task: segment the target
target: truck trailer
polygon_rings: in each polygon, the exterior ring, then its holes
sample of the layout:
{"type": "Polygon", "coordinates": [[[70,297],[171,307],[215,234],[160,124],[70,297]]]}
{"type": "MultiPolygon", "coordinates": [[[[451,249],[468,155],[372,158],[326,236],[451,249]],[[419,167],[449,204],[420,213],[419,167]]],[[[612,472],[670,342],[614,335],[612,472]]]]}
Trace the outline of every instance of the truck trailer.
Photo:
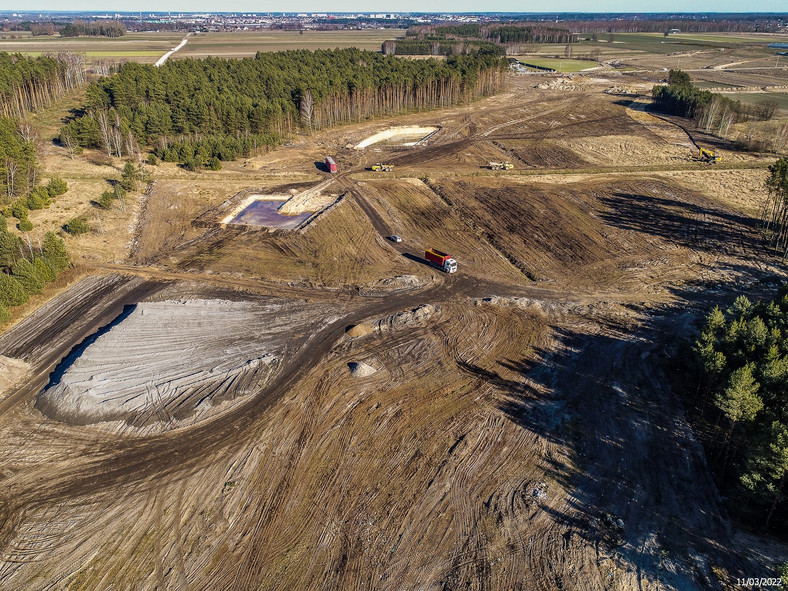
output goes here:
{"type": "Polygon", "coordinates": [[[425,252],[425,259],[446,273],[455,273],[457,270],[457,262],[449,254],[433,249],[427,249],[425,252]]]}
{"type": "Polygon", "coordinates": [[[328,155],[325,159],[325,164],[327,168],[330,173],[336,173],[337,171],[337,165],[333,158],[329,156],[328,155]]]}

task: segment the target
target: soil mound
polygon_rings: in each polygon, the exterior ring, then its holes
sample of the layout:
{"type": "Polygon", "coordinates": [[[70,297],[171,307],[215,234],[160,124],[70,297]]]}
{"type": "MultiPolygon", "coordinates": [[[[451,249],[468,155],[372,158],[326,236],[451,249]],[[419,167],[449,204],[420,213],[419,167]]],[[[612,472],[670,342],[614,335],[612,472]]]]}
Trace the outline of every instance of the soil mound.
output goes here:
{"type": "Polygon", "coordinates": [[[365,336],[372,333],[373,329],[369,325],[363,324],[349,326],[346,332],[347,336],[351,338],[356,338],[360,337],[365,336]]]}
{"type": "Polygon", "coordinates": [[[367,377],[372,375],[376,373],[377,369],[366,363],[362,362],[351,362],[348,364],[350,371],[351,375],[356,378],[367,377]]]}
{"type": "Polygon", "coordinates": [[[412,324],[416,324],[427,320],[435,313],[435,307],[429,304],[423,304],[411,310],[405,311],[383,319],[376,323],[375,328],[376,332],[383,332],[389,330],[398,329],[412,324]]]}
{"type": "Polygon", "coordinates": [[[281,347],[277,337],[276,306],[218,300],[188,300],[180,301],[146,302],[138,304],[85,342],[56,368],[47,387],[38,397],[37,408],[51,417],[73,424],[85,424],[116,420],[127,420],[133,423],[177,419],[191,414],[226,396],[248,393],[269,376],[281,347]]]}

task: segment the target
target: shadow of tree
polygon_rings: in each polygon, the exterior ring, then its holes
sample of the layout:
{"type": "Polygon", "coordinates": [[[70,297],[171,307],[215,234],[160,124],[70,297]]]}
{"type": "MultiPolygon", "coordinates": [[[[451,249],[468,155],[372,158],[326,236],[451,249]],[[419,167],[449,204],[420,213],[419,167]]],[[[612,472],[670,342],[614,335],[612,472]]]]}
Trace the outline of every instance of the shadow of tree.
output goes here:
{"type": "Polygon", "coordinates": [[[666,359],[678,352],[680,343],[693,335],[694,326],[713,303],[728,304],[738,295],[731,287],[712,294],[694,288],[673,290],[675,303],[641,315],[642,321],[635,331],[611,321],[593,329],[555,328],[557,346],[538,351],[535,359],[503,359],[490,368],[459,360],[458,368],[497,390],[500,410],[514,423],[569,451],[569,463],[558,456],[545,456],[541,462],[546,477],[571,492],[567,511],[548,504],[541,506],[570,538],[576,534],[598,550],[602,546],[618,555],[642,577],[663,582],[670,589],[720,588],[710,566],[723,565],[734,576],[767,569],[733,546],[730,521],[706,463],[704,452],[685,419],[683,406],[665,373],[666,359]],[[665,560],[683,567],[666,578],[665,560]]]}
{"type": "Polygon", "coordinates": [[[756,228],[756,220],[743,215],[717,208],[709,204],[700,204],[681,199],[668,193],[662,196],[618,192],[610,196],[601,196],[600,201],[609,209],[600,215],[609,225],[625,230],[643,233],[691,248],[715,252],[728,252],[734,248],[752,250],[762,243],[756,228]]]}

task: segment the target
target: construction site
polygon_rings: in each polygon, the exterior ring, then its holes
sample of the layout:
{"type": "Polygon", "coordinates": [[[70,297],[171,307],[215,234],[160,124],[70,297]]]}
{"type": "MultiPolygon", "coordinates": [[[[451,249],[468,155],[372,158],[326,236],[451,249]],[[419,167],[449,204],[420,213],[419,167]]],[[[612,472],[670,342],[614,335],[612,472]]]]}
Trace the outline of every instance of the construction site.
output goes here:
{"type": "MultiPolygon", "coordinates": [[[[76,264],[70,280],[54,297],[0,333],[0,481],[0,589],[369,589],[644,590],[732,589],[738,576],[767,576],[788,559],[786,546],[733,525],[714,482],[667,368],[697,323],[714,304],[727,305],[743,285],[769,293],[788,278],[783,261],[766,254],[755,223],[771,156],[744,151],[646,109],[652,81],[628,79],[629,97],[610,91],[621,79],[590,73],[556,85],[550,77],[510,75],[504,92],[469,105],[375,120],[298,136],[276,150],[195,175],[163,163],[153,174],[151,189],[105,223],[109,233],[67,243],[76,264]]],[[[44,165],[89,187],[91,174],[53,148],[44,165]]]]}

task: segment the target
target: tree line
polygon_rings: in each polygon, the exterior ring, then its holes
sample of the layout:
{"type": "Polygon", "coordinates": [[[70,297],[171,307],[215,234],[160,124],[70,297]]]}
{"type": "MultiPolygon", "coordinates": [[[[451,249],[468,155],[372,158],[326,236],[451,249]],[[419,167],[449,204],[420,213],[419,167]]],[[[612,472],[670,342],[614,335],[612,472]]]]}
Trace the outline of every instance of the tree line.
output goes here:
{"type": "Polygon", "coordinates": [[[564,28],[549,27],[542,24],[510,23],[480,24],[415,26],[408,29],[404,39],[388,40],[383,43],[382,50],[385,55],[451,55],[463,53],[473,49],[486,51],[495,55],[505,55],[509,53],[520,53],[522,44],[549,43],[573,43],[577,35],[564,28]]]}
{"type": "Polygon", "coordinates": [[[121,21],[95,21],[87,22],[80,20],[74,20],[74,21],[62,27],[59,32],[62,37],[95,36],[101,36],[113,38],[123,37],[126,33],[126,27],[121,21]]]}
{"type": "Polygon", "coordinates": [[[85,55],[68,52],[60,52],[56,54],[37,57],[29,57],[18,54],[10,54],[6,52],[0,52],[0,116],[23,118],[26,112],[46,107],[69,91],[85,83],[85,55]]]}
{"type": "Polygon", "coordinates": [[[544,24],[528,23],[489,23],[487,24],[436,25],[410,27],[406,32],[406,38],[413,38],[425,40],[458,39],[478,39],[500,44],[513,43],[571,43],[577,38],[568,28],[544,26],[544,24]]]}
{"type": "Polygon", "coordinates": [[[462,54],[471,51],[483,51],[491,55],[506,56],[506,50],[503,46],[480,40],[457,40],[453,39],[437,40],[402,39],[384,41],[382,45],[382,54],[387,55],[438,55],[449,56],[462,54]]]}
{"type": "Polygon", "coordinates": [[[773,248],[785,259],[788,255],[788,159],[782,157],[768,168],[770,174],[766,182],[768,197],[761,209],[760,217],[762,230],[767,243],[773,248]]]}
{"type": "Polygon", "coordinates": [[[32,189],[36,185],[38,178],[36,151],[33,141],[34,132],[32,126],[10,117],[0,116],[0,204],[3,198],[9,200],[32,189]]]}
{"type": "Polygon", "coordinates": [[[657,85],[653,87],[652,94],[655,105],[664,112],[693,119],[707,131],[715,131],[725,138],[732,124],[750,120],[769,120],[775,114],[777,103],[769,103],[750,105],[693,86],[689,74],[680,70],[673,69],[669,71],[668,85],[657,85]]]}
{"type": "Polygon", "coordinates": [[[481,50],[443,60],[408,61],[357,49],[311,50],[259,53],[254,58],[236,59],[207,58],[169,61],[160,68],[130,62],[122,65],[116,74],[96,81],[87,88],[84,113],[62,127],[59,140],[64,144],[103,149],[109,156],[134,156],[144,145],[152,148],[161,159],[185,162],[191,158],[204,165],[211,159],[228,160],[266,150],[299,128],[313,130],[383,114],[448,106],[499,90],[507,63],[499,57],[481,50]]]}
{"type": "Polygon", "coordinates": [[[715,307],[706,319],[700,335],[694,344],[698,383],[696,392],[692,395],[701,410],[701,434],[707,449],[707,456],[724,494],[728,495],[740,516],[758,521],[783,533],[788,527],[788,505],[785,501],[788,476],[788,285],[781,288],[773,301],[752,303],[746,296],[740,296],[726,311],[715,307]]]}
{"type": "Polygon", "coordinates": [[[683,32],[778,32],[783,26],[779,17],[772,18],[749,14],[743,14],[728,18],[680,19],[648,18],[635,19],[621,19],[611,20],[607,18],[596,20],[567,20],[565,24],[572,31],[578,33],[630,33],[653,32],[663,33],[672,29],[677,29],[683,32]]]}
{"type": "Polygon", "coordinates": [[[5,217],[0,216],[0,325],[10,318],[10,308],[24,304],[32,294],[40,294],[46,284],[55,280],[58,274],[69,266],[69,258],[63,241],[52,232],[47,232],[43,240],[34,242],[27,236],[23,239],[7,230],[5,217]]]}

